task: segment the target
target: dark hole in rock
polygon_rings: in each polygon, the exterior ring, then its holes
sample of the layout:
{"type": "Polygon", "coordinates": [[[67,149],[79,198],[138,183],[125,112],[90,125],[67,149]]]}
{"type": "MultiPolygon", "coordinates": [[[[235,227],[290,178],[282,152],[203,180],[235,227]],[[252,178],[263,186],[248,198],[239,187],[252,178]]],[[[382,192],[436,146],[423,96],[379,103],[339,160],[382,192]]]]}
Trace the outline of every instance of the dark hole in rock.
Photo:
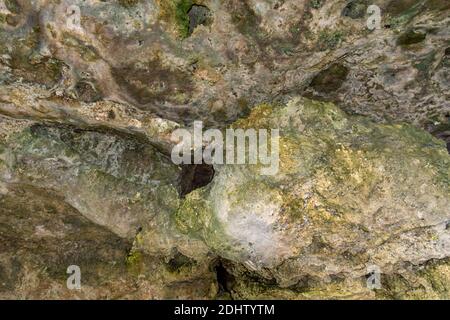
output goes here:
{"type": "Polygon", "coordinates": [[[203,187],[209,184],[213,180],[215,172],[214,167],[210,165],[204,163],[202,164],[182,165],[182,170],[180,178],[180,196],[183,197],[195,190],[203,187]]]}
{"type": "Polygon", "coordinates": [[[347,78],[349,71],[347,67],[341,64],[337,63],[332,65],[328,68],[318,73],[313,79],[310,85],[312,88],[318,92],[326,93],[330,93],[335,91],[340,88],[347,78]]]}
{"type": "Polygon", "coordinates": [[[447,47],[445,50],[445,54],[446,56],[450,56],[450,47],[447,47]]]}
{"type": "Polygon", "coordinates": [[[231,293],[233,287],[235,282],[235,277],[229,272],[228,271],[224,265],[224,262],[220,259],[215,267],[215,271],[219,288],[218,297],[223,296],[231,293]]]}
{"type": "Polygon", "coordinates": [[[359,19],[364,17],[366,13],[367,8],[367,4],[365,0],[355,0],[347,3],[347,4],[342,11],[341,15],[347,17],[349,17],[353,19],[359,19]]]}
{"type": "Polygon", "coordinates": [[[189,35],[191,35],[197,26],[202,25],[209,25],[212,21],[212,15],[208,7],[200,5],[193,5],[188,12],[189,20],[189,35]]]}

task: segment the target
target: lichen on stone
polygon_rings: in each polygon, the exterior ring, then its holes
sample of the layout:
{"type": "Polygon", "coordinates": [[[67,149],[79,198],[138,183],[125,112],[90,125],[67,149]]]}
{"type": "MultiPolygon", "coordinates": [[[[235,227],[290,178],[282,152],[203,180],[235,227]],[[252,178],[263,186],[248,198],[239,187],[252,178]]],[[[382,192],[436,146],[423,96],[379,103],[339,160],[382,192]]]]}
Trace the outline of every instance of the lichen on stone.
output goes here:
{"type": "MultiPolygon", "coordinates": [[[[281,0],[119,0],[101,1],[69,0],[47,1],[0,0],[0,299],[448,299],[450,242],[450,104],[450,50],[448,40],[449,1],[438,0],[281,0]],[[269,135],[280,130],[277,144],[267,143],[267,151],[277,155],[274,175],[261,174],[266,166],[259,157],[254,164],[209,164],[206,155],[200,163],[176,165],[170,156],[178,142],[174,132],[194,133],[194,124],[202,121],[203,130],[215,129],[225,136],[227,130],[265,130],[269,135]],[[81,290],[69,290],[67,267],[79,266],[82,273],[81,290]],[[380,269],[381,285],[371,289],[372,266],[380,269]],[[378,5],[381,15],[379,21],[373,16],[368,6],[378,5]],[[381,22],[371,31],[370,22],[381,22]]],[[[249,161],[252,148],[246,148],[244,155],[249,161]]],[[[202,141],[202,148],[212,147],[208,141],[202,141]]]]}

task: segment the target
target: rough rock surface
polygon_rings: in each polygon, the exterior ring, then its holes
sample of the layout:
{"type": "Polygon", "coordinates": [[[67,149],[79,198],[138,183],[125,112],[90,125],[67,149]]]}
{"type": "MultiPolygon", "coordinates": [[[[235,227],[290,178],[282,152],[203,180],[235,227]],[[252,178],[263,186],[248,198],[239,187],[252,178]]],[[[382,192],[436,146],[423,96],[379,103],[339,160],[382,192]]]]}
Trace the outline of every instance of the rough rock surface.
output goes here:
{"type": "Polygon", "coordinates": [[[118,298],[122,297],[163,298],[183,297],[182,288],[188,286],[190,277],[195,279],[198,293],[189,291],[189,298],[212,298],[215,279],[211,272],[205,272],[211,263],[206,246],[198,241],[184,236],[172,226],[171,217],[178,207],[177,181],[180,169],[152,147],[137,142],[133,138],[76,129],[69,127],[44,127],[40,125],[32,125],[10,136],[0,144],[0,201],[2,246],[7,251],[2,252],[2,281],[6,280],[0,293],[7,289],[6,297],[42,298],[59,298],[70,297],[66,287],[66,268],[73,264],[89,272],[83,282],[86,286],[78,296],[85,298],[118,298]],[[187,280],[178,270],[186,265],[189,271],[187,280]],[[163,288],[181,286],[179,290],[164,292],[163,288]],[[140,251],[142,242],[146,245],[140,251]]]}
{"type": "Polygon", "coordinates": [[[450,158],[444,147],[450,148],[450,97],[449,0],[107,0],[0,0],[0,298],[292,298],[450,298],[450,202],[450,158]],[[211,168],[175,166],[170,159],[172,130],[190,126],[194,120],[203,120],[208,127],[281,128],[280,172],[274,176],[260,176],[258,166],[216,166],[212,183],[183,197],[186,193],[210,181],[214,172],[211,168]],[[366,287],[367,266],[376,264],[382,271],[382,289],[370,290],[366,287]],[[82,290],[67,290],[67,266],[78,265],[82,271],[82,290]],[[374,3],[381,8],[381,29],[369,31],[367,8],[374,3]]]}
{"type": "MultiPolygon", "coordinates": [[[[444,143],[409,125],[376,125],[362,118],[348,118],[335,105],[295,99],[283,107],[272,107],[265,105],[255,108],[247,119],[238,121],[236,128],[282,128],[280,140],[280,171],[274,176],[259,175],[259,166],[216,166],[216,176],[211,184],[188,195],[175,217],[180,230],[200,238],[218,255],[228,260],[238,288],[232,287],[233,294],[242,298],[259,297],[272,287],[297,292],[299,296],[325,297],[371,295],[364,282],[368,267],[375,264],[387,275],[401,274],[410,268],[434,259],[443,260],[450,254],[449,208],[450,204],[450,161],[444,143]],[[261,287],[254,280],[251,288],[242,285],[241,280],[248,278],[260,278],[270,284],[269,288],[261,287]]],[[[447,289],[432,292],[448,297],[447,289]]]]}

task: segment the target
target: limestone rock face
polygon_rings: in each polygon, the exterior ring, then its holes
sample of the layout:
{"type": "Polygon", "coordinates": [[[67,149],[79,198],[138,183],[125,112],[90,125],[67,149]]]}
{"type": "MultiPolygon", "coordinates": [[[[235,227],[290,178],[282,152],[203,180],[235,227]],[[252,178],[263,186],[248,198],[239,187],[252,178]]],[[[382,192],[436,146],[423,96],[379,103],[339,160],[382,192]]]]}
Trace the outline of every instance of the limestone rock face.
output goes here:
{"type": "Polygon", "coordinates": [[[252,290],[242,285],[240,277],[246,278],[247,273],[263,279],[279,289],[298,290],[306,295],[344,295],[369,294],[365,287],[365,276],[369,267],[376,264],[387,275],[403,274],[410,268],[434,259],[443,260],[450,254],[449,208],[450,204],[450,161],[444,144],[430,135],[407,125],[376,125],[363,118],[346,116],[335,105],[315,102],[305,99],[294,99],[285,106],[273,107],[265,105],[255,108],[248,118],[237,122],[236,128],[281,128],[280,147],[280,171],[274,176],[259,175],[259,166],[246,165],[242,166],[225,165],[216,167],[216,176],[210,185],[189,195],[176,215],[178,226],[187,233],[201,238],[215,253],[228,260],[238,285],[235,294],[244,298],[254,297],[252,290]],[[361,288],[355,286],[360,280],[361,288]]]}
{"type": "Polygon", "coordinates": [[[440,135],[448,136],[449,90],[448,1],[426,0],[340,0],[336,1],[308,0],[234,0],[230,1],[206,0],[141,0],[132,1],[62,0],[3,0],[0,5],[0,22],[1,114],[112,127],[146,135],[149,139],[159,141],[151,119],[159,117],[181,123],[202,120],[220,127],[231,122],[259,103],[277,100],[287,103],[288,95],[304,95],[339,103],[346,111],[366,115],[377,121],[406,121],[440,135]],[[379,6],[381,15],[379,29],[371,31],[367,26],[370,16],[367,11],[370,4],[379,6]]]}
{"type": "Polygon", "coordinates": [[[123,254],[132,246],[130,242],[91,222],[82,216],[55,193],[32,186],[16,185],[8,187],[6,194],[0,195],[0,250],[0,299],[66,299],[81,298],[90,299],[101,298],[110,299],[124,297],[133,291],[134,283],[132,278],[128,276],[123,254]],[[78,265],[82,271],[81,281],[84,287],[83,291],[75,294],[67,289],[66,281],[70,274],[66,273],[68,266],[78,265]]]}
{"type": "Polygon", "coordinates": [[[0,142],[0,204],[2,251],[0,257],[2,283],[0,287],[0,297],[9,298],[101,298],[208,298],[215,294],[215,276],[208,268],[212,262],[205,245],[178,232],[171,222],[171,216],[179,206],[177,183],[180,170],[154,148],[129,137],[57,126],[25,125],[0,142]],[[82,271],[83,291],[72,293],[66,288],[66,269],[72,265],[79,266],[82,271]],[[194,285],[188,282],[195,278],[194,285]]]}
{"type": "Polygon", "coordinates": [[[63,0],[0,0],[0,298],[107,299],[322,298],[449,298],[450,159],[449,24],[449,0],[63,0]],[[261,176],[261,165],[176,166],[169,157],[175,144],[171,133],[178,128],[192,130],[194,121],[203,121],[205,128],[281,129],[279,170],[275,175],[261,176]],[[69,290],[66,285],[68,266],[80,266],[82,290],[69,290]],[[381,272],[381,289],[369,289],[372,266],[381,272]],[[375,19],[369,5],[379,6],[380,19],[375,19]],[[379,21],[374,31],[367,25],[379,21]]]}

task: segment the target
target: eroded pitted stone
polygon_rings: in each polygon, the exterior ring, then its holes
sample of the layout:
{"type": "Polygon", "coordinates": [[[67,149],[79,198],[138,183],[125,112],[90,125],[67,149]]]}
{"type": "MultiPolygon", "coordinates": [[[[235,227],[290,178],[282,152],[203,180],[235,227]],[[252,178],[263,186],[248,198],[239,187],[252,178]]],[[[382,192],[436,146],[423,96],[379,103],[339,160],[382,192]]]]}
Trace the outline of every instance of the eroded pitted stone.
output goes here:
{"type": "MultiPolygon", "coordinates": [[[[113,273],[116,280],[138,285],[137,296],[147,298],[213,298],[218,289],[213,270],[218,262],[235,280],[232,297],[331,297],[368,297],[364,276],[367,263],[378,263],[387,276],[381,297],[446,297],[448,245],[442,208],[448,205],[448,163],[438,142],[407,125],[375,125],[363,119],[349,118],[330,105],[296,101],[278,110],[269,106],[257,107],[248,119],[237,122],[237,126],[283,126],[280,174],[263,178],[256,167],[221,167],[211,186],[189,195],[178,212],[177,174],[181,171],[162,155],[170,154],[172,130],[201,119],[209,126],[224,127],[250,111],[251,107],[267,101],[284,104],[297,94],[337,103],[346,111],[363,115],[380,122],[404,121],[423,128],[449,143],[449,106],[448,0],[379,0],[374,3],[381,8],[381,29],[367,30],[369,1],[276,0],[111,0],[68,0],[54,1],[0,0],[0,199],[6,199],[1,218],[6,217],[5,225],[15,224],[14,203],[37,203],[32,211],[39,237],[50,233],[40,208],[57,204],[57,217],[84,215],[73,219],[99,236],[81,238],[60,236],[71,244],[92,241],[94,249],[112,238],[131,246],[113,273]],[[34,193],[22,195],[27,185],[35,190],[54,189],[42,197],[34,193]],[[117,276],[126,261],[126,277],[117,276]]],[[[10,289],[21,273],[9,250],[5,264],[0,264],[0,275],[10,289]]],[[[187,169],[182,195],[207,182],[214,171],[208,167],[203,178],[196,181],[197,167],[187,169]]],[[[98,265],[84,250],[86,266],[103,273],[106,255],[117,256],[118,251],[107,245],[98,265]]],[[[87,297],[107,296],[113,291],[124,297],[130,288],[88,292],[87,297]]],[[[54,243],[49,241],[50,262],[61,261],[54,243]]],[[[22,250],[26,267],[34,256],[22,250]]],[[[32,228],[24,224],[21,232],[26,238],[32,228]]],[[[8,246],[16,248],[9,235],[8,246]]],[[[228,291],[231,285],[219,284],[228,291]]]]}

